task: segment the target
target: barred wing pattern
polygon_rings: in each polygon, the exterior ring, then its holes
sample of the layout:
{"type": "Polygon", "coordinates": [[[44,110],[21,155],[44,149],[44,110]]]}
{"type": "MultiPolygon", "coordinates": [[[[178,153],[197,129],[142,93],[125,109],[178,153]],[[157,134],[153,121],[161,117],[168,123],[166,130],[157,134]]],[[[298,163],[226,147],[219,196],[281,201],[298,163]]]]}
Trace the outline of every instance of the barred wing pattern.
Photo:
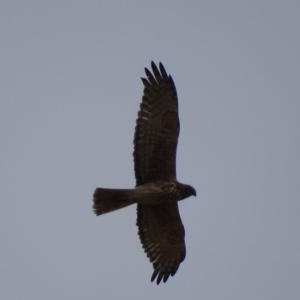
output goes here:
{"type": "Polygon", "coordinates": [[[157,284],[159,284],[162,279],[165,283],[171,274],[172,277],[176,272],[180,264],[184,259],[186,254],[184,238],[184,228],[181,221],[178,208],[178,202],[167,204],[153,205],[153,206],[138,204],[137,209],[137,223],[139,230],[138,231],[142,245],[149,259],[153,264],[154,271],[151,280],[153,282],[157,276],[157,284]]]}
{"type": "Polygon", "coordinates": [[[176,89],[172,77],[168,76],[162,64],[159,65],[160,72],[153,62],[151,63],[154,77],[149,70],[145,68],[147,79],[142,78],[144,86],[144,92],[136,125],[134,141],[134,156],[135,174],[137,185],[149,182],[153,182],[161,180],[169,180],[176,179],[176,153],[178,137],[180,128],[178,114],[178,102],[176,89]]]}
{"type": "MultiPolygon", "coordinates": [[[[148,69],[144,69],[148,79],[142,78],[144,86],[144,93],[138,116],[134,140],[134,159],[136,182],[137,186],[148,182],[169,181],[176,180],[176,153],[178,137],[180,128],[178,114],[178,102],[176,89],[172,77],[167,75],[165,69],[161,63],[159,65],[160,71],[152,61],[151,65],[154,77],[148,69]]],[[[153,265],[154,270],[151,281],[154,281],[156,277],[158,285],[162,279],[165,283],[171,274],[172,277],[176,272],[180,264],[185,257],[184,228],[179,213],[177,202],[164,204],[150,205],[137,204],[137,223],[139,236],[144,249],[146,253],[153,265]]]]}

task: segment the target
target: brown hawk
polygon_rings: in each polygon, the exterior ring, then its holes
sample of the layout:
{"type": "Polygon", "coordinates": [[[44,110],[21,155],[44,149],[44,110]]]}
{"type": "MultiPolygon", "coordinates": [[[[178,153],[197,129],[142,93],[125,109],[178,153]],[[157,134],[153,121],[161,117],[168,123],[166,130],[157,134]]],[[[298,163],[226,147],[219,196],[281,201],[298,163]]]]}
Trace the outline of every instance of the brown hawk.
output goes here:
{"type": "Polygon", "coordinates": [[[136,124],[134,139],[134,167],[137,186],[133,189],[117,189],[97,188],[94,193],[93,202],[93,208],[96,215],[100,215],[137,203],[137,220],[138,232],[143,248],[153,265],[154,271],[150,281],[157,279],[157,285],[162,281],[166,282],[170,275],[174,275],[185,257],[186,253],[184,237],[185,233],[178,209],[178,202],[190,196],[196,196],[196,191],[192,186],[179,183],[176,178],[176,152],[179,133],[180,129],[178,113],[178,102],[176,89],[172,77],[166,73],[164,66],[160,63],[158,68],[152,61],[151,65],[153,74],[145,67],[146,78],[141,78],[144,85],[144,92],[136,124]]]}

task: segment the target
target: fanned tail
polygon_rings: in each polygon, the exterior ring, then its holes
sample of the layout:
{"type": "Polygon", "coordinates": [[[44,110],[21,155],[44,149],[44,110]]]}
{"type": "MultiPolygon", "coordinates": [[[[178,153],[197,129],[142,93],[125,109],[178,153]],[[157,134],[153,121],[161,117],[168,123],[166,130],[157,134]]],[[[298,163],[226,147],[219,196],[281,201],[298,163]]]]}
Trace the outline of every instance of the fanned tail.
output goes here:
{"type": "Polygon", "coordinates": [[[115,189],[101,188],[97,188],[94,193],[93,198],[93,209],[96,215],[100,215],[114,211],[128,206],[134,203],[131,199],[134,192],[134,190],[132,189],[115,189]]]}

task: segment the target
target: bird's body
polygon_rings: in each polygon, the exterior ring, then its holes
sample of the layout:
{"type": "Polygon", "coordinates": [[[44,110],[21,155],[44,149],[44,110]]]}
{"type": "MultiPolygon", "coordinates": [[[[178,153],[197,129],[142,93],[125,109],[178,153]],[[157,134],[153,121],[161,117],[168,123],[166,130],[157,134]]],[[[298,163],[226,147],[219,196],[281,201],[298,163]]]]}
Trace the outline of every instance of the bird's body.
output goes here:
{"type": "Polygon", "coordinates": [[[113,201],[126,204],[130,205],[136,203],[148,205],[153,205],[166,203],[168,202],[173,203],[182,200],[186,198],[185,185],[182,184],[176,181],[160,181],[162,182],[147,183],[137,186],[133,189],[119,189],[97,188],[94,194],[94,198],[101,199],[101,201],[94,203],[94,210],[97,215],[103,214],[104,204],[103,198],[107,197],[113,201]]]}
{"type": "Polygon", "coordinates": [[[176,151],[180,127],[179,124],[177,92],[172,77],[167,74],[162,64],[159,65],[160,71],[152,61],[153,76],[149,70],[145,69],[147,79],[142,78],[144,86],[144,93],[137,121],[134,139],[134,167],[137,186],[133,189],[115,189],[97,188],[94,193],[94,212],[99,215],[113,211],[137,203],[137,221],[138,231],[142,245],[154,268],[152,282],[157,276],[157,285],[162,279],[165,283],[169,276],[175,274],[180,264],[185,257],[184,228],[179,213],[177,202],[193,195],[196,196],[196,191],[192,186],[183,184],[176,180],[176,151]]]}

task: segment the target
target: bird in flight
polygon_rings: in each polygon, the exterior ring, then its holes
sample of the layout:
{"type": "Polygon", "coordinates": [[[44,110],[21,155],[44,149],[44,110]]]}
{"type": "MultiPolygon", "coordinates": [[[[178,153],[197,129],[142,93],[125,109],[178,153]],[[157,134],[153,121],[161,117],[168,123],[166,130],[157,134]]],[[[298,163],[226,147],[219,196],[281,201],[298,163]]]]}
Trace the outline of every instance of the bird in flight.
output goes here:
{"type": "Polygon", "coordinates": [[[141,78],[144,86],[143,96],[136,124],[134,138],[134,167],[136,182],[136,187],[132,189],[119,189],[97,188],[93,196],[93,208],[96,215],[100,215],[126,207],[132,204],[137,204],[137,222],[139,238],[146,254],[153,266],[154,270],[151,280],[152,282],[156,279],[157,284],[167,281],[170,275],[174,276],[178,269],[181,262],[185,259],[186,251],[184,238],[185,234],[184,227],[181,220],[177,202],[191,196],[196,196],[196,191],[192,186],[180,183],[176,178],[176,152],[180,127],[178,113],[178,101],[176,89],[172,77],[168,75],[162,63],[159,64],[159,69],[152,60],[152,73],[145,67],[146,78],[141,78]]]}

